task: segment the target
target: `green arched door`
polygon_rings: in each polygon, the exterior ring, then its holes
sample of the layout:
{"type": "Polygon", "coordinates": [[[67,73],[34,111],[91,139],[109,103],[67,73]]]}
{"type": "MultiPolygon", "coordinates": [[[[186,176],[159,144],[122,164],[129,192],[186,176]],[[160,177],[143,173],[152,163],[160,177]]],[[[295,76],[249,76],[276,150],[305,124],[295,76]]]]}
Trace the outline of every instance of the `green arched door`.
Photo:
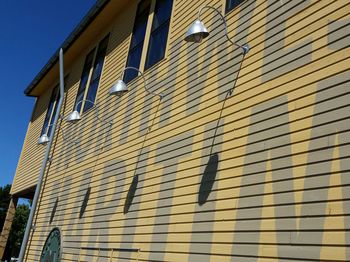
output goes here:
{"type": "Polygon", "coordinates": [[[50,233],[46,241],[41,255],[40,262],[59,262],[61,259],[61,236],[60,231],[58,228],[54,228],[50,233]]]}

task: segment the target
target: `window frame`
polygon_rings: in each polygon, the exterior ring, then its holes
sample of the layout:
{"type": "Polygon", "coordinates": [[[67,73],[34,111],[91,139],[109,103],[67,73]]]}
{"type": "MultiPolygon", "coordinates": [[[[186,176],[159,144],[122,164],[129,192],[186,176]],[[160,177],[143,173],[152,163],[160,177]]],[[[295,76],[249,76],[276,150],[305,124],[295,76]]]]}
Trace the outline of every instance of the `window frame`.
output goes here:
{"type": "Polygon", "coordinates": [[[224,7],[225,15],[236,9],[237,9],[237,7],[241,5],[245,0],[239,0],[239,3],[238,3],[232,7],[232,8],[228,10],[228,2],[232,0],[224,0],[224,7]]]}
{"type": "MultiPolygon", "coordinates": [[[[150,22],[150,13],[151,15],[153,8],[154,10],[155,1],[153,0],[149,0],[149,8],[147,4],[148,12],[148,14],[146,14],[147,18],[146,19],[146,26],[145,31],[144,38],[141,42],[134,46],[132,46],[134,33],[135,28],[138,17],[137,17],[139,13],[139,6],[141,5],[142,1],[142,0],[137,3],[134,19],[133,22],[132,34],[131,32],[130,40],[125,66],[126,67],[132,66],[133,65],[129,65],[130,57],[130,52],[134,51],[137,47],[141,46],[141,54],[138,69],[143,72],[143,61],[144,51],[147,45],[146,40],[147,42],[150,22]]],[[[136,71],[132,71],[130,70],[125,72],[124,71],[123,80],[126,83],[132,82],[135,79],[137,78],[138,74],[136,71]],[[136,76],[129,78],[131,79],[126,79],[130,74],[134,74],[136,76]]]]}
{"type": "Polygon", "coordinates": [[[157,1],[161,1],[159,0],[155,0],[154,3],[152,14],[151,28],[150,29],[149,36],[147,40],[148,41],[147,48],[145,51],[146,55],[145,53],[144,69],[147,70],[151,68],[157,64],[161,61],[166,58],[167,54],[169,38],[172,18],[173,13],[174,1],[175,0],[172,0],[170,13],[169,18],[163,21],[157,28],[153,29],[154,18],[154,14],[156,9],[157,1]],[[166,39],[164,53],[163,57],[159,60],[150,65],[148,65],[148,64],[150,57],[150,51],[151,46],[150,45],[152,34],[161,31],[166,25],[167,24],[168,24],[167,29],[167,34],[166,39]]]}
{"type": "MultiPolygon", "coordinates": [[[[55,113],[60,113],[57,111],[57,107],[60,97],[60,93],[59,95],[60,89],[60,83],[57,83],[52,90],[48,106],[47,107],[45,116],[40,136],[41,136],[46,133],[49,137],[51,133],[52,121],[55,117],[55,113]],[[45,122],[47,118],[48,110],[54,94],[55,94],[56,91],[56,97],[53,104],[53,110],[51,111],[47,126],[45,126],[45,122]]],[[[67,81],[69,77],[69,73],[65,75],[64,80],[64,87],[65,87],[64,91],[64,95],[65,95],[67,87],[67,81]]],[[[32,119],[38,106],[40,98],[36,100],[31,119],[32,119]]]]}
{"type": "Polygon", "coordinates": [[[100,86],[101,79],[103,74],[103,70],[105,65],[105,61],[108,48],[110,39],[110,33],[108,33],[86,54],[81,75],[78,89],[76,94],[75,101],[73,106],[73,110],[77,110],[81,115],[88,111],[95,106],[95,102],[98,95],[98,91],[100,86]],[[100,50],[99,49],[101,45],[105,41],[107,41],[103,57],[103,61],[101,71],[98,78],[98,83],[96,89],[96,93],[92,104],[92,106],[90,102],[85,103],[90,90],[91,84],[95,79],[92,80],[95,69],[96,64],[96,60],[100,50]],[[83,89],[81,85],[83,77],[86,71],[87,73],[87,79],[83,89]],[[91,63],[89,67],[87,67],[87,60],[92,53],[92,58],[91,63]],[[79,97],[82,92],[83,95],[81,99],[79,97]],[[86,108],[87,104],[91,105],[86,108]],[[79,104],[77,108],[78,102],[79,104]]]}
{"type": "Polygon", "coordinates": [[[84,107],[86,95],[87,95],[87,90],[89,85],[89,81],[91,77],[92,69],[94,63],[94,59],[96,54],[96,47],[93,48],[93,49],[89,51],[85,57],[85,58],[81,75],[79,83],[79,86],[77,91],[75,100],[73,108],[75,110],[77,109],[77,111],[81,114],[84,107]],[[90,67],[86,70],[85,71],[87,60],[92,52],[93,52],[93,56],[92,58],[90,67]],[[87,79],[85,85],[84,83],[84,87],[81,86],[84,73],[87,71],[87,79]],[[81,99],[78,99],[80,95],[81,92],[83,94],[81,99]],[[77,108],[77,105],[82,99],[82,102],[78,105],[79,107],[79,109],[77,108]]]}
{"type": "MultiPolygon", "coordinates": [[[[157,0],[150,0],[150,7],[147,22],[145,36],[144,38],[139,67],[138,69],[142,72],[150,70],[158,64],[167,59],[168,53],[169,40],[171,36],[171,30],[173,21],[172,16],[173,18],[174,6],[174,0],[172,0],[169,21],[168,31],[166,39],[166,43],[163,58],[158,61],[146,69],[146,64],[148,56],[149,51],[149,47],[152,30],[155,9],[157,0]]],[[[128,59],[130,51],[132,36],[133,38],[133,31],[130,37],[130,42],[126,60],[125,65],[126,68],[128,65],[128,59]]],[[[134,20],[133,26],[135,24],[137,12],[138,5],[140,4],[142,0],[137,2],[134,20]]],[[[138,75],[131,80],[128,82],[131,82],[138,78],[138,75]]]]}
{"type": "Polygon", "coordinates": [[[42,128],[40,135],[41,137],[43,134],[47,134],[49,136],[51,135],[51,131],[52,121],[55,115],[58,113],[57,110],[58,101],[60,96],[59,95],[59,86],[58,84],[52,89],[49,102],[47,106],[46,112],[42,128]],[[51,102],[52,104],[51,112],[50,113],[49,109],[51,106],[51,102]]]}
{"type": "Polygon", "coordinates": [[[97,96],[104,67],[105,63],[105,60],[108,48],[110,34],[107,34],[98,44],[96,47],[93,64],[92,64],[89,82],[87,86],[89,87],[86,90],[85,98],[91,101],[93,100],[89,98],[90,92],[91,91],[92,91],[93,86],[97,81],[97,85],[94,92],[95,92],[93,101],[94,103],[92,106],[91,103],[84,103],[83,111],[81,112],[86,112],[94,106],[97,96]],[[100,62],[103,64],[100,66],[98,75],[95,78],[95,70],[99,67],[97,67],[100,62]],[[101,48],[100,50],[101,46],[102,44],[102,50],[101,48]]]}

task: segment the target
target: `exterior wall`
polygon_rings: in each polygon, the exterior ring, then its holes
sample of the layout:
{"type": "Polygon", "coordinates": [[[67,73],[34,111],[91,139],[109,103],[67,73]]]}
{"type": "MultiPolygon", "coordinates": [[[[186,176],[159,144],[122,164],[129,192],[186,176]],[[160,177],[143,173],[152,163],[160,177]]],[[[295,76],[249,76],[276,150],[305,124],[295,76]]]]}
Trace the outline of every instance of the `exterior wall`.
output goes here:
{"type": "Polygon", "coordinates": [[[14,180],[12,184],[11,190],[11,194],[21,194],[21,192],[31,189],[36,186],[44,154],[45,147],[38,145],[37,142],[41,134],[42,128],[48,105],[51,96],[52,90],[50,87],[46,92],[36,100],[36,103],[32,115],[31,120],[29,123],[21,154],[18,163],[14,180]]]}
{"type": "Polygon", "coordinates": [[[11,198],[7,211],[5,221],[2,228],[0,235],[0,259],[2,260],[6,248],[8,237],[9,239],[10,231],[11,227],[15,216],[17,201],[19,199],[11,198]]]}
{"type": "MultiPolygon", "coordinates": [[[[251,50],[245,57],[225,40],[219,17],[204,11],[203,19],[212,35],[199,45],[185,43],[182,36],[196,17],[198,8],[205,3],[221,8],[223,0],[203,1],[174,0],[174,5],[166,58],[144,73],[151,91],[165,93],[163,101],[144,93],[142,79],[138,78],[130,85],[131,91],[119,99],[108,97],[108,90],[125,65],[136,5],[130,6],[115,20],[114,24],[99,35],[92,47],[109,31],[111,36],[97,98],[100,117],[113,123],[111,128],[105,123],[97,121],[93,109],[85,114],[82,121],[75,125],[64,123],[57,135],[57,142],[52,150],[53,160],[48,169],[34,223],[36,227],[28,246],[27,261],[39,261],[43,244],[52,228],[59,227],[62,234],[62,255],[64,261],[190,261],[349,261],[350,226],[349,207],[349,163],[350,121],[349,116],[350,6],[347,0],[289,1],[258,1],[248,0],[227,15],[229,33],[239,43],[249,42],[251,50]]],[[[70,77],[64,115],[72,110],[86,51],[69,71],[70,77]]]]}

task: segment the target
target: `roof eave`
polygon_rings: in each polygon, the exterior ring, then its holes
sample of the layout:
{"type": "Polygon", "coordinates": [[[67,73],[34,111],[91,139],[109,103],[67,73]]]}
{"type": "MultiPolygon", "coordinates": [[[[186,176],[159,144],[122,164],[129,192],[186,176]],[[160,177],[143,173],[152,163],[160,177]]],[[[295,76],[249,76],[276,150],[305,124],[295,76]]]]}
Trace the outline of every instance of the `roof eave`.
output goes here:
{"type": "Polygon", "coordinates": [[[81,21],[72,32],[65,40],[45,65],[31,82],[24,91],[25,96],[37,97],[37,95],[32,94],[32,92],[36,86],[44,77],[53,66],[58,62],[59,50],[62,48],[64,52],[69,48],[84,31],[90,24],[95,18],[103,9],[110,0],[98,0],[94,5],[88,12],[81,21]]]}

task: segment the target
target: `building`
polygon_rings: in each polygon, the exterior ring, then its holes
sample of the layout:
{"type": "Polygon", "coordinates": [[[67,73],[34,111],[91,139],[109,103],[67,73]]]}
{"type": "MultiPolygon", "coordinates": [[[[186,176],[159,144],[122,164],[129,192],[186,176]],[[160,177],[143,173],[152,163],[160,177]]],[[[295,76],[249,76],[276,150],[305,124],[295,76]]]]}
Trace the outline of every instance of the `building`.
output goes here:
{"type": "Polygon", "coordinates": [[[62,45],[64,53],[65,85],[64,101],[61,111],[57,111],[59,75],[58,51],[25,90],[25,94],[37,98],[14,179],[12,194],[16,197],[34,193],[46,147],[36,143],[41,135],[52,132],[52,122],[56,114],[62,115],[55,131],[34,220],[25,255],[25,261],[110,261],[350,261],[350,206],[349,202],[350,166],[350,88],[350,5],[348,0],[300,0],[234,1],[146,0],[142,1],[104,0],[97,3],[62,45]],[[211,34],[199,44],[184,41],[187,29],[195,21],[200,7],[207,4],[224,13],[230,39],[241,45],[248,44],[250,49],[248,53],[227,41],[222,20],[212,8],[203,9],[200,16],[211,34]],[[111,87],[121,77],[130,89],[121,97],[108,95],[111,87]],[[65,121],[74,108],[81,114],[81,120],[73,124],[65,121]],[[144,78],[132,69],[124,72],[124,67],[137,67],[143,74],[144,78]]]}

